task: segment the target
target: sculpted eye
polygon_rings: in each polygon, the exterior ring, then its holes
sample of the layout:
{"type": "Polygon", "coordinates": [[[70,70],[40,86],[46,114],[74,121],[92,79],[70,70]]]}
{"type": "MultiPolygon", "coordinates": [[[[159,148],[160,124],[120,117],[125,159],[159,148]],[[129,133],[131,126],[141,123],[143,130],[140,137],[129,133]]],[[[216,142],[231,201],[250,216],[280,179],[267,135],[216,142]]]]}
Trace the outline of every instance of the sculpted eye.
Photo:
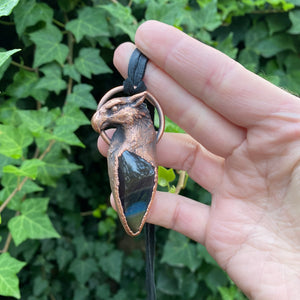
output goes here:
{"type": "Polygon", "coordinates": [[[118,109],[118,107],[116,106],[114,106],[111,108],[112,112],[116,112],[118,109]]]}

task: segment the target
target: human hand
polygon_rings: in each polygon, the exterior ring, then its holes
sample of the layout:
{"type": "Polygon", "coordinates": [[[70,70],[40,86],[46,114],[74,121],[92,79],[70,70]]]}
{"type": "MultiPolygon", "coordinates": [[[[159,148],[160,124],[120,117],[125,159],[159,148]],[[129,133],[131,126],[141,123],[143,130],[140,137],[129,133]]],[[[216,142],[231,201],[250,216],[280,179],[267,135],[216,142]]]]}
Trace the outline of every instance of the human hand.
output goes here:
{"type": "MultiPolygon", "coordinates": [[[[178,231],[206,246],[210,253],[248,297],[255,299],[299,299],[300,291],[300,114],[300,100],[245,69],[237,63],[218,51],[193,39],[173,27],[154,21],[149,21],[140,26],[136,34],[136,45],[149,59],[144,79],[147,88],[159,101],[166,114],[189,134],[165,134],[157,146],[158,162],[162,166],[186,170],[193,179],[212,194],[212,205],[208,206],[179,195],[158,192],[151,207],[147,221],[178,231]]],[[[127,69],[130,56],[135,47],[132,43],[125,43],[116,50],[114,60],[115,65],[123,76],[127,78],[127,69]]],[[[98,143],[100,152],[106,156],[107,146],[100,138],[98,143]]]]}

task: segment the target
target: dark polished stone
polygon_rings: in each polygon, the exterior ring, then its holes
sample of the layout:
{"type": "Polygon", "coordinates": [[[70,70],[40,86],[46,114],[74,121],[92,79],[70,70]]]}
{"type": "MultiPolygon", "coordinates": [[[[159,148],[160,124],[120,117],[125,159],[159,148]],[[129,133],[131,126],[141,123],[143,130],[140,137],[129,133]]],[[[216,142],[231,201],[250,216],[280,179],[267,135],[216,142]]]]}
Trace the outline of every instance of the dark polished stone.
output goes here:
{"type": "Polygon", "coordinates": [[[134,153],[125,150],[119,158],[119,166],[118,170],[119,184],[119,195],[127,222],[133,232],[137,232],[141,224],[143,218],[151,199],[153,190],[155,173],[155,168],[148,162],[134,153]]]}

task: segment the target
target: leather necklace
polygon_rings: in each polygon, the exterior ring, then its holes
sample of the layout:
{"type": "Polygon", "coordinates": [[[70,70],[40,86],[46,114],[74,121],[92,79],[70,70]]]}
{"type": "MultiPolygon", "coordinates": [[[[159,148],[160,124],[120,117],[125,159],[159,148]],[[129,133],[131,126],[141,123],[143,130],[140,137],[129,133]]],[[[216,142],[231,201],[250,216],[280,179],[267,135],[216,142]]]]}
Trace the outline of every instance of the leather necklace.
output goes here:
{"type": "Polygon", "coordinates": [[[155,245],[155,226],[145,222],[156,191],[158,174],[157,169],[156,144],[160,139],[164,130],[164,116],[161,107],[153,95],[146,91],[146,85],[142,82],[148,59],[136,48],[130,59],[128,70],[128,78],[123,82],[123,86],[116,87],[107,92],[102,98],[92,119],[92,126],[109,146],[107,158],[110,184],[118,214],[121,222],[127,234],[134,236],[140,234],[145,223],[146,261],[146,283],[148,300],[156,300],[154,269],[155,245]],[[160,124],[157,134],[153,125],[154,106],[157,110],[160,124]],[[105,133],[108,128],[116,128],[115,132],[111,138],[105,133]],[[116,97],[112,96],[122,93],[126,96],[116,97]]]}

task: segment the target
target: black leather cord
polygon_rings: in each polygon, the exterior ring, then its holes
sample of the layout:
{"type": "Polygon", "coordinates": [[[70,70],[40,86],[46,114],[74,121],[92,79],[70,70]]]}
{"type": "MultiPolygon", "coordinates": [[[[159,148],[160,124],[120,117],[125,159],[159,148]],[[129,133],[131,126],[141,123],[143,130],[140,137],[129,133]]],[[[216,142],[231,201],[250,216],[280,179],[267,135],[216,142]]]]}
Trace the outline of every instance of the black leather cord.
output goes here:
{"type": "MultiPolygon", "coordinates": [[[[124,93],[128,95],[133,95],[144,91],[147,89],[146,86],[142,80],[143,78],[148,60],[148,58],[141,53],[138,49],[135,49],[131,56],[129,63],[128,70],[128,77],[123,83],[124,93]]],[[[154,265],[155,253],[155,225],[147,223],[145,225],[145,233],[146,255],[146,278],[147,300],[156,300],[155,275],[154,265]]],[[[154,107],[151,105],[147,105],[150,112],[151,117],[153,122],[154,116],[154,107]]]]}
{"type": "Polygon", "coordinates": [[[128,78],[123,82],[124,92],[125,94],[129,95],[133,95],[144,91],[147,89],[146,86],[142,80],[145,72],[146,67],[148,60],[149,59],[145,56],[136,48],[132,54],[129,62],[128,71],[128,78]]]}
{"type": "Polygon", "coordinates": [[[146,223],[145,226],[145,233],[146,237],[145,241],[146,245],[146,279],[147,295],[147,299],[150,300],[155,300],[156,298],[155,277],[155,264],[154,266],[155,259],[154,261],[155,255],[155,226],[154,224],[146,223]]]}

